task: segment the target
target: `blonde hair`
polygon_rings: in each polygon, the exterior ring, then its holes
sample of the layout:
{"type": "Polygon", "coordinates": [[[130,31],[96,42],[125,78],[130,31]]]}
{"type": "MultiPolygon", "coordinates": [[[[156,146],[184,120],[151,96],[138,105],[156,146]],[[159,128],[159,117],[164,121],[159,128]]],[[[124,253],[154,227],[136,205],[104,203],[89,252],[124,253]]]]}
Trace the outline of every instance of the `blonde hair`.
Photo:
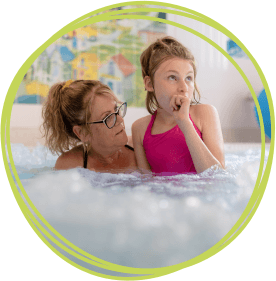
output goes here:
{"type": "Polygon", "coordinates": [[[46,144],[52,153],[62,153],[77,145],[80,141],[73,131],[73,127],[76,125],[82,126],[86,133],[91,133],[87,124],[88,121],[91,117],[91,112],[90,107],[95,96],[103,94],[111,94],[117,102],[116,97],[108,86],[96,80],[75,80],[70,83],[66,82],[57,83],[50,88],[48,97],[43,105],[42,116],[44,121],[42,125],[44,130],[44,136],[46,140],[46,144]]]}
{"type": "MultiPolygon", "coordinates": [[[[190,51],[179,42],[175,39],[169,36],[168,36],[158,39],[144,50],[140,57],[140,61],[142,69],[142,74],[143,78],[149,76],[154,87],[154,75],[160,64],[169,59],[174,58],[181,58],[189,61],[193,67],[194,73],[194,77],[196,78],[197,71],[194,57],[190,51]]],[[[146,102],[146,106],[149,113],[153,114],[156,109],[160,107],[156,98],[154,91],[147,91],[146,102]]],[[[195,80],[194,84],[195,88],[191,104],[195,104],[199,103],[200,98],[200,94],[195,80]],[[198,98],[195,97],[197,92],[198,98]]]]}

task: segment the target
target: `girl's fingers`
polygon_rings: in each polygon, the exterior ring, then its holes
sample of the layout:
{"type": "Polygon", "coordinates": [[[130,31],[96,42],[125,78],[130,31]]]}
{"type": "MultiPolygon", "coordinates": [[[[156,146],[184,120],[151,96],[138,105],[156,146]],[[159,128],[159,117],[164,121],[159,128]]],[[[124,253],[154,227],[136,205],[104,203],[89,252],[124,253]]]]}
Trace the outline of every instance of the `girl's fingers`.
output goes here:
{"type": "Polygon", "coordinates": [[[176,101],[176,96],[173,96],[170,101],[170,107],[171,107],[173,111],[178,109],[176,103],[175,99],[176,101]]]}
{"type": "Polygon", "coordinates": [[[171,100],[170,101],[170,107],[172,110],[173,111],[178,111],[185,102],[186,101],[188,97],[187,94],[185,96],[177,95],[172,96],[171,100]]]}
{"type": "Polygon", "coordinates": [[[181,105],[180,97],[178,96],[177,95],[175,102],[176,105],[181,105]]]}
{"type": "Polygon", "coordinates": [[[180,105],[182,105],[184,101],[184,99],[181,95],[179,98],[180,105]]]}

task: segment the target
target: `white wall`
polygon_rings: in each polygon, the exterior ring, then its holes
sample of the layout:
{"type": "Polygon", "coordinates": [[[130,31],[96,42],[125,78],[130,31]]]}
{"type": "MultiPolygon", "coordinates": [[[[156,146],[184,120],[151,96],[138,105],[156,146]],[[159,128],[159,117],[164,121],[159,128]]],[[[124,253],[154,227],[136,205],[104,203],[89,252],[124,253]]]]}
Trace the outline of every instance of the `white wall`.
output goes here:
{"type": "MultiPolygon", "coordinates": [[[[168,25],[168,34],[174,37],[191,50],[196,60],[198,68],[197,82],[202,96],[201,102],[211,104],[217,108],[220,118],[225,141],[252,141],[256,142],[260,141],[260,130],[255,117],[254,109],[254,103],[248,87],[236,68],[230,61],[215,48],[204,40],[193,34],[180,28],[168,25]]],[[[181,16],[169,14],[168,19],[191,28],[210,38],[226,51],[226,42],[228,38],[223,34],[215,29],[200,22],[181,16]]],[[[263,88],[261,80],[253,64],[249,58],[234,58],[242,69],[249,80],[257,96],[263,88]]]]}
{"type": "MultiPolygon", "coordinates": [[[[214,105],[217,109],[220,117],[225,142],[261,142],[260,130],[255,117],[254,109],[254,103],[247,85],[235,67],[218,51],[211,45],[195,35],[180,28],[168,25],[168,34],[176,38],[182,43],[190,49],[195,56],[198,68],[197,82],[202,96],[201,102],[214,105]]],[[[26,129],[38,130],[38,128],[42,122],[40,105],[32,105],[14,104],[11,121],[11,141],[16,142],[24,128],[24,138],[35,133],[27,133],[26,129]]],[[[206,25],[194,20],[187,18],[169,14],[168,19],[182,24],[198,31],[214,41],[225,50],[227,38],[224,34],[206,25]]],[[[237,58],[235,60],[245,73],[257,94],[264,88],[255,68],[250,60],[245,58],[237,58]]],[[[148,114],[146,109],[134,108],[129,108],[125,120],[127,135],[131,134],[131,125],[137,119],[148,114]]],[[[36,141],[32,136],[32,144],[36,141]]],[[[37,130],[34,136],[39,136],[37,130]]]]}
{"type": "MultiPolygon", "coordinates": [[[[19,104],[14,104],[12,110],[10,126],[12,128],[37,128],[41,125],[43,121],[42,116],[42,105],[19,104]]],[[[125,125],[127,130],[131,130],[130,129],[134,121],[141,117],[145,116],[149,114],[145,108],[140,108],[128,107],[126,115],[124,119],[125,119],[125,125]]]]}
{"type": "Polygon", "coordinates": [[[26,128],[38,128],[42,123],[43,122],[42,115],[41,110],[42,112],[42,105],[32,104],[14,104],[12,110],[10,125],[11,128],[17,127],[26,128]]]}
{"type": "MultiPolygon", "coordinates": [[[[40,127],[43,121],[41,113],[42,109],[42,105],[18,104],[14,104],[12,110],[10,125],[10,133],[11,143],[22,143],[26,146],[32,147],[37,145],[37,143],[44,145],[45,141],[40,127]]],[[[129,107],[126,115],[124,119],[126,131],[127,135],[131,135],[131,127],[134,121],[141,117],[148,115],[147,109],[143,108],[137,108],[129,107]]]]}
{"type": "Polygon", "coordinates": [[[21,143],[29,147],[33,147],[39,144],[44,145],[46,140],[43,138],[43,134],[40,130],[40,127],[43,121],[41,113],[42,107],[41,105],[21,104],[14,104],[12,110],[10,122],[10,139],[11,143],[21,143]]]}

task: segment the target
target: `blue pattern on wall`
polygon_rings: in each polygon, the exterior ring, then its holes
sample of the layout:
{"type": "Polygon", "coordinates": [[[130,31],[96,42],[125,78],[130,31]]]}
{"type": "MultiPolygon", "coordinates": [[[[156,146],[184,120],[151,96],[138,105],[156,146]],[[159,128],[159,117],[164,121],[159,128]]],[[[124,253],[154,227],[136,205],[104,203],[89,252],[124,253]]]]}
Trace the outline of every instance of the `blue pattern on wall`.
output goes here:
{"type": "Polygon", "coordinates": [[[233,40],[229,39],[227,42],[227,51],[230,56],[238,58],[248,58],[248,57],[245,53],[233,40]]]}

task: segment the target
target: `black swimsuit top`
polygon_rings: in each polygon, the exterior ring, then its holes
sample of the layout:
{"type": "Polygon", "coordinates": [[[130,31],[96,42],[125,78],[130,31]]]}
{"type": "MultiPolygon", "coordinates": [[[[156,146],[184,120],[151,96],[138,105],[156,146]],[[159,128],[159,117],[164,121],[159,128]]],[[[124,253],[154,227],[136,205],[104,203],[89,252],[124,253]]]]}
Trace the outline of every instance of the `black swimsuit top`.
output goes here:
{"type": "MultiPolygon", "coordinates": [[[[85,150],[83,150],[83,157],[84,159],[83,164],[83,168],[87,168],[88,154],[89,153],[85,150]]],[[[134,151],[134,148],[128,145],[125,145],[125,147],[133,151],[134,151]]]]}

